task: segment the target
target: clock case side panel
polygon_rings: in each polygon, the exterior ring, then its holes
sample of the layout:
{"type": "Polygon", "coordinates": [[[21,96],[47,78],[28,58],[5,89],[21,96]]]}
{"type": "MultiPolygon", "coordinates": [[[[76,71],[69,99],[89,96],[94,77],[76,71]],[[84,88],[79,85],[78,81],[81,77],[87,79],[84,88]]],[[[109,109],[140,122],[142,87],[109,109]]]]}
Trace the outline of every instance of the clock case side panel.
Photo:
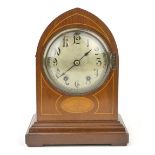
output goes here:
{"type": "MultiPolygon", "coordinates": [[[[58,17],[52,22],[49,25],[45,30],[42,35],[39,42],[36,55],[36,83],[37,111],[37,120],[40,121],[50,121],[75,120],[84,120],[82,119],[89,120],[117,120],[118,116],[118,52],[117,48],[116,43],[112,34],[106,25],[98,18],[94,15],[84,10],[77,8],[75,8],[63,14],[58,17]],[[116,55],[116,62],[115,66],[111,69],[110,73],[105,83],[102,87],[99,88],[98,92],[103,93],[101,90],[111,77],[113,84],[114,85],[110,84],[106,86],[109,88],[109,91],[114,91],[113,96],[113,103],[111,103],[110,107],[106,106],[105,107],[106,112],[102,111],[102,107],[96,111],[96,112],[95,116],[90,113],[79,114],[77,115],[73,114],[66,115],[62,115],[58,109],[59,107],[54,106],[51,108],[52,104],[48,104],[49,102],[50,94],[52,99],[52,102],[56,102],[62,96],[68,97],[68,95],[65,95],[60,92],[50,84],[45,75],[43,70],[42,63],[42,59],[44,50],[49,40],[57,34],[62,31],[71,28],[79,28],[89,30],[94,32],[97,34],[106,41],[107,44],[111,53],[115,55],[116,55]],[[45,96],[44,90],[45,92],[46,90],[46,94],[49,94],[49,96],[45,96]],[[44,100],[43,102],[43,98],[47,98],[44,100]],[[109,112],[110,110],[109,109],[111,108],[111,112],[109,112]],[[44,102],[47,101],[46,103],[44,102]]],[[[89,98],[95,97],[93,98],[96,99],[96,104],[98,104],[103,101],[95,94],[97,93],[92,93],[85,96],[89,98]]],[[[111,92],[107,92],[107,98],[111,98],[110,93],[111,92]]]]}

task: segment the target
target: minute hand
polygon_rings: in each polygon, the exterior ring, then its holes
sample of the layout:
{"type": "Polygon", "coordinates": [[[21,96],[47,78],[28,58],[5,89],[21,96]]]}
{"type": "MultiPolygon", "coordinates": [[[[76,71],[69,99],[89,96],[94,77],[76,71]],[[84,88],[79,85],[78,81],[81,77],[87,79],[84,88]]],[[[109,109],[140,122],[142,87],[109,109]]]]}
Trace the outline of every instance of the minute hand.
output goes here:
{"type": "Polygon", "coordinates": [[[79,60],[79,62],[82,58],[83,60],[83,57],[87,56],[91,51],[93,49],[90,50],[83,55],[79,60]]]}
{"type": "Polygon", "coordinates": [[[75,65],[73,65],[63,73],[57,78],[59,78],[64,75],[67,74],[65,73],[72,69],[75,65]]]}

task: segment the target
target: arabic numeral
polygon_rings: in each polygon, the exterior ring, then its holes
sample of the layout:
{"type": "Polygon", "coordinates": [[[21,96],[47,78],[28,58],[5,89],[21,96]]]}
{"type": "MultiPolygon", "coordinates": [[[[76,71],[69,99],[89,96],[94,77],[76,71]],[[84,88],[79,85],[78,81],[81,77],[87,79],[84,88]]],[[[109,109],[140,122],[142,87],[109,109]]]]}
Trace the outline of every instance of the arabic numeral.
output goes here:
{"type": "Polygon", "coordinates": [[[89,47],[89,39],[87,39],[87,47],[89,47]]]}
{"type": "Polygon", "coordinates": [[[52,57],[48,57],[47,60],[47,65],[48,67],[57,66],[58,63],[57,59],[52,57]]]}
{"type": "Polygon", "coordinates": [[[98,69],[94,69],[94,73],[97,78],[98,76],[98,69]]]}
{"type": "Polygon", "coordinates": [[[58,57],[60,55],[61,51],[60,47],[59,49],[58,47],[57,53],[58,57]]]}
{"type": "Polygon", "coordinates": [[[70,85],[69,84],[67,81],[69,80],[69,77],[68,76],[64,76],[63,80],[64,80],[66,85],[70,85]]]}
{"type": "Polygon", "coordinates": [[[79,33],[75,33],[74,36],[74,42],[72,43],[76,44],[80,44],[81,36],[80,37],[79,33]]]}
{"type": "Polygon", "coordinates": [[[53,58],[53,66],[57,66],[58,62],[56,58],[53,58]]]}
{"type": "Polygon", "coordinates": [[[65,36],[63,38],[63,47],[68,47],[69,43],[68,45],[68,38],[69,37],[65,36]]]}
{"type": "Polygon", "coordinates": [[[91,82],[91,77],[90,76],[86,76],[86,84],[90,84],[91,82]]]}
{"type": "Polygon", "coordinates": [[[101,58],[96,58],[96,65],[101,66],[102,64],[101,58]]]}
{"type": "Polygon", "coordinates": [[[50,67],[52,66],[52,59],[53,58],[49,57],[47,59],[47,66],[50,67]]]}
{"type": "Polygon", "coordinates": [[[80,84],[77,80],[75,83],[75,87],[78,88],[79,88],[80,84]]]}
{"type": "Polygon", "coordinates": [[[60,73],[60,69],[58,67],[56,70],[56,76],[58,79],[61,74],[60,73]]]}

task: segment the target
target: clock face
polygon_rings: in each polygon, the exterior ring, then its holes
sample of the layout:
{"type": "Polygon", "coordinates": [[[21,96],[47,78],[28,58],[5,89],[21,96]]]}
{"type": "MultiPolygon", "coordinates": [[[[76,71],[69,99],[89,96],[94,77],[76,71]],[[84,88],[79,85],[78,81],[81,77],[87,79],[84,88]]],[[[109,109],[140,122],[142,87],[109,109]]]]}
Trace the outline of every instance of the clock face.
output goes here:
{"type": "Polygon", "coordinates": [[[106,44],[104,40],[99,37],[98,35],[93,32],[87,30],[79,29],[69,29],[60,33],[50,40],[47,45],[44,52],[43,59],[43,68],[46,76],[51,84],[55,86],[58,90],[71,95],[81,95],[89,93],[96,90],[98,88],[103,84],[110,70],[110,53],[106,44]]]}

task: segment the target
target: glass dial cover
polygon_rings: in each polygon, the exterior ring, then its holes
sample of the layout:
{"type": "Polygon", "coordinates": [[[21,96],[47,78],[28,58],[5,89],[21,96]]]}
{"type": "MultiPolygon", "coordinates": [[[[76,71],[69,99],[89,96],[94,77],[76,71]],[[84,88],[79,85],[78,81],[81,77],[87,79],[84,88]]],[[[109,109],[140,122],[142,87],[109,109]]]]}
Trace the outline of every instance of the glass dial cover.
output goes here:
{"type": "Polygon", "coordinates": [[[50,83],[56,87],[59,90],[68,94],[73,95],[81,95],[89,93],[96,90],[98,88],[103,84],[110,70],[110,53],[107,45],[105,41],[95,33],[91,31],[80,29],[68,29],[58,34],[49,41],[45,49],[43,57],[43,68],[46,76],[50,83]]]}

